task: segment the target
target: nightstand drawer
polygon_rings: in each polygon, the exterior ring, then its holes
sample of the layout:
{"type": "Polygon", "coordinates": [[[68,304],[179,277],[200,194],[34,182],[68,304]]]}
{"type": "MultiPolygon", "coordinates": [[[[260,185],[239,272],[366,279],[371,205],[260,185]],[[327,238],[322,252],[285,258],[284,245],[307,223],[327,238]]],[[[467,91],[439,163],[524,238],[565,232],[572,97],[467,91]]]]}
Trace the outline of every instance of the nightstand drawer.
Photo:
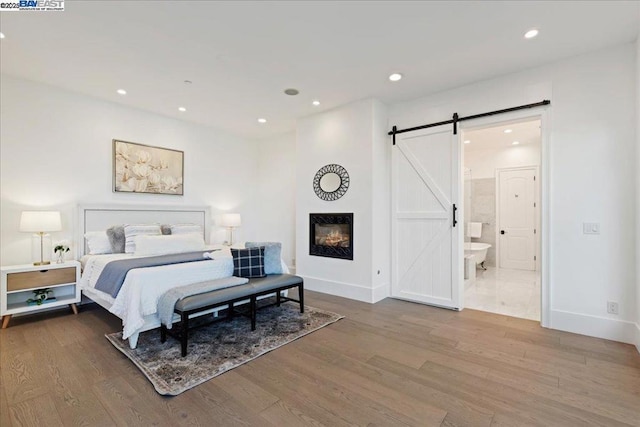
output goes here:
{"type": "Polygon", "coordinates": [[[68,267],[70,268],[65,268],[26,272],[14,273],[7,274],[7,291],[9,292],[24,289],[53,286],[54,285],[69,283],[74,283],[76,280],[76,267],[68,267]]]}

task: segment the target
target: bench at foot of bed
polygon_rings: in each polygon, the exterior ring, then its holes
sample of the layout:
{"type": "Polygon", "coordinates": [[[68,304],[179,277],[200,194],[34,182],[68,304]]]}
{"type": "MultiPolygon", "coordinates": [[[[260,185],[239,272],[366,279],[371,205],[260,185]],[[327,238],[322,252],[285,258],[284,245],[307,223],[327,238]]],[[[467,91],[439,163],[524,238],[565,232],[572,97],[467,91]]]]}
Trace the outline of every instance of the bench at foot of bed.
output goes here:
{"type": "Polygon", "coordinates": [[[230,287],[186,297],[178,301],[175,306],[174,312],[180,315],[180,323],[172,329],[167,329],[165,325],[161,324],[161,342],[165,342],[168,334],[181,342],[182,357],[186,356],[189,330],[208,325],[217,321],[231,319],[236,313],[251,318],[251,330],[255,330],[257,315],[257,298],[275,293],[276,297],[275,303],[260,307],[279,306],[282,302],[289,301],[299,302],[300,312],[304,314],[304,298],[303,279],[298,276],[287,274],[279,274],[271,275],[261,278],[251,278],[247,284],[230,287]],[[189,317],[221,306],[228,306],[226,318],[219,318],[213,321],[192,327],[189,326],[189,317]],[[299,300],[281,296],[281,292],[292,288],[298,288],[299,300]],[[249,300],[249,310],[237,310],[235,304],[249,300]]]}

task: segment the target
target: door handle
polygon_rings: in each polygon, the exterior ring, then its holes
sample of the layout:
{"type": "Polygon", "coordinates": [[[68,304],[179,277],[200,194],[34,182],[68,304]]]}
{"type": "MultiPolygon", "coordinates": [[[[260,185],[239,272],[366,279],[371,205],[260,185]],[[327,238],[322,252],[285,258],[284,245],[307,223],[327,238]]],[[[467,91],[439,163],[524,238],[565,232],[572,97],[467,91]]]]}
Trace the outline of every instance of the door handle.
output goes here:
{"type": "Polygon", "coordinates": [[[506,234],[505,233],[505,230],[501,230],[500,233],[502,235],[506,234]]]}
{"type": "Polygon", "coordinates": [[[453,204],[452,213],[452,224],[453,228],[455,228],[458,221],[457,220],[457,209],[456,204],[453,204]]]}

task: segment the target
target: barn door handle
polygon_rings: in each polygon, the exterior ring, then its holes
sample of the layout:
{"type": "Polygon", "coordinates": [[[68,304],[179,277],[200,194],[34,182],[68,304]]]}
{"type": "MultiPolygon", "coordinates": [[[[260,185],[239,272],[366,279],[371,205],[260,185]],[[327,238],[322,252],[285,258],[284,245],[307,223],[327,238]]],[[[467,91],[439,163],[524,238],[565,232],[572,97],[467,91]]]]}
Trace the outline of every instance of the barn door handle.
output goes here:
{"type": "Polygon", "coordinates": [[[458,222],[456,218],[457,214],[457,209],[456,204],[453,204],[452,215],[452,225],[455,229],[457,222],[458,222]]]}

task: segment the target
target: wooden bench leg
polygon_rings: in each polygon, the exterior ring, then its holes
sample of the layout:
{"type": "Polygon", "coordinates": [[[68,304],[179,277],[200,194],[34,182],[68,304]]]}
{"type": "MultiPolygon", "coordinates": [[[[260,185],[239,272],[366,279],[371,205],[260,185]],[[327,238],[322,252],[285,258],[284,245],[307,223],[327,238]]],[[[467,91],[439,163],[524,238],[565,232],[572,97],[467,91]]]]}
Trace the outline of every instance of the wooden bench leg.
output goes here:
{"type": "Polygon", "coordinates": [[[233,318],[234,304],[235,303],[231,302],[228,307],[227,319],[230,320],[233,318]]]}
{"type": "Polygon", "coordinates": [[[187,354],[188,329],[188,327],[189,319],[188,314],[182,313],[181,318],[182,327],[181,334],[181,354],[184,358],[187,354]]]}
{"type": "Polygon", "coordinates": [[[256,297],[252,296],[250,299],[250,306],[251,326],[251,331],[255,331],[256,327],[257,307],[256,297]]]}
{"type": "Polygon", "coordinates": [[[304,313],[304,290],[303,283],[300,283],[298,286],[298,296],[300,307],[300,313],[304,313]]]}

